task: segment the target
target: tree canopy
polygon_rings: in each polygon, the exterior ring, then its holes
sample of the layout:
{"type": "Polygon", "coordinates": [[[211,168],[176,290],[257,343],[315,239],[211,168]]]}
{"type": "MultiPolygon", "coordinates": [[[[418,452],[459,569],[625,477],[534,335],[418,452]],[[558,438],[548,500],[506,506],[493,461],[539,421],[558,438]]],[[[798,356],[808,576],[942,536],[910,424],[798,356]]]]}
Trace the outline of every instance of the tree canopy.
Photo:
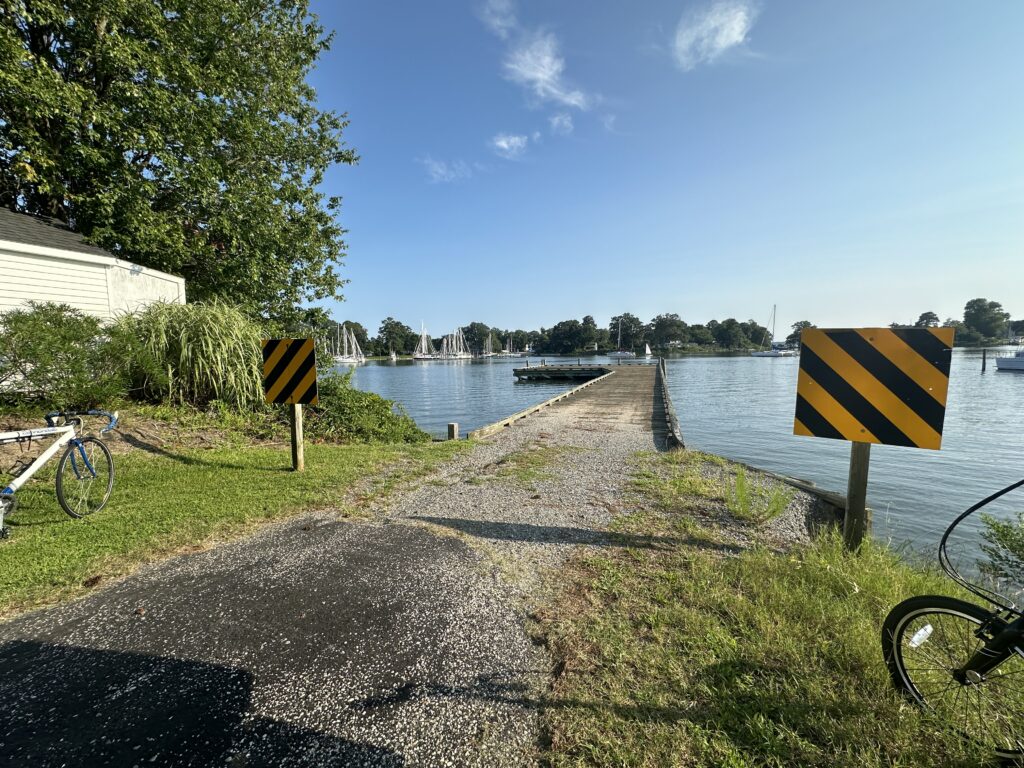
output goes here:
{"type": "Polygon", "coordinates": [[[995,339],[1004,337],[1007,333],[1010,314],[1003,310],[1001,303],[981,298],[969,300],[965,305],[963,323],[968,330],[977,332],[983,339],[995,339]]]}
{"type": "Polygon", "coordinates": [[[115,0],[11,0],[0,15],[0,203],[13,210],[54,217],[116,255],[185,277],[190,299],[223,298],[254,314],[294,323],[301,302],[338,296],[344,282],[335,271],[346,248],[335,215],[341,201],[317,191],[328,167],[355,163],[358,157],[341,139],[347,116],[317,109],[315,92],[305,79],[331,40],[308,10],[308,0],[217,0],[126,3],[115,0]]]}

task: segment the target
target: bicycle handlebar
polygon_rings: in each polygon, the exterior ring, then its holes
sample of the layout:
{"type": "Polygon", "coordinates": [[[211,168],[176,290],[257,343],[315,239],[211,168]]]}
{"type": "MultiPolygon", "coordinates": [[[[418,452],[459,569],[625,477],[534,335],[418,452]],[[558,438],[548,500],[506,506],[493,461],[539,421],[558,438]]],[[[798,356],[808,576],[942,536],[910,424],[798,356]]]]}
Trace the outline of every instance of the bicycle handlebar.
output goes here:
{"type": "Polygon", "coordinates": [[[78,411],[59,411],[46,414],[45,418],[48,426],[56,426],[55,421],[56,418],[61,418],[65,420],[85,415],[92,416],[105,416],[108,420],[108,424],[99,431],[101,435],[116,428],[118,419],[118,412],[109,412],[101,410],[93,409],[84,412],[78,411]]]}

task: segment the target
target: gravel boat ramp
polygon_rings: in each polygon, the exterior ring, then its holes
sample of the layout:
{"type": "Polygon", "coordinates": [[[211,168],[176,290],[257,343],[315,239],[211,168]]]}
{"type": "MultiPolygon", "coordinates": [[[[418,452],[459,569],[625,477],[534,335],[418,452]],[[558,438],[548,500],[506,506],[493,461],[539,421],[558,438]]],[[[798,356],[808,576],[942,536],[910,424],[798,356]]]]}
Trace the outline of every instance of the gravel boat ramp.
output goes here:
{"type": "MultiPolygon", "coordinates": [[[[417,486],[389,498],[370,522],[348,522],[329,511],[303,515],[230,544],[152,565],[79,601],[34,612],[0,626],[0,764],[12,766],[186,765],[191,766],[529,766],[537,762],[538,713],[550,675],[550,661],[525,631],[528,614],[554,586],[558,568],[578,546],[612,546],[604,528],[622,508],[633,453],[665,448],[664,409],[653,366],[622,367],[622,371],[480,442],[417,486]]],[[[631,546],[652,546],[638,537],[631,546]]]]}

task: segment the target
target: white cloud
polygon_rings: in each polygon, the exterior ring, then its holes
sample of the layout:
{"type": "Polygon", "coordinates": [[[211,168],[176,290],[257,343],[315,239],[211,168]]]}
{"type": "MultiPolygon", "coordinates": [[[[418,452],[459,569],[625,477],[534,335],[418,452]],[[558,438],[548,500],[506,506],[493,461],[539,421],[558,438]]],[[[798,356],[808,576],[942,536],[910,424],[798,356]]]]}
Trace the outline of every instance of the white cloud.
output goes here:
{"type": "Polygon", "coordinates": [[[527,147],[529,141],[529,137],[525,135],[503,134],[498,134],[492,138],[490,143],[493,150],[500,156],[506,159],[515,159],[524,153],[527,147]]]}
{"type": "Polygon", "coordinates": [[[426,156],[419,161],[425,168],[431,183],[448,183],[472,177],[472,169],[464,161],[455,161],[449,162],[426,156]]]}
{"type": "Polygon", "coordinates": [[[519,27],[512,0],[487,0],[479,9],[478,14],[483,23],[496,35],[503,40],[508,38],[513,31],[519,27]]]}
{"type": "Polygon", "coordinates": [[[573,132],[574,126],[572,116],[568,113],[563,112],[551,116],[549,119],[552,133],[558,135],[568,135],[573,132]]]}
{"type": "Polygon", "coordinates": [[[673,48],[674,56],[679,67],[685,71],[690,71],[702,63],[712,63],[728,50],[741,45],[745,42],[757,16],[757,9],[750,0],[714,0],[709,6],[683,14],[677,28],[673,48]]]}
{"type": "Polygon", "coordinates": [[[559,54],[559,47],[557,39],[552,33],[538,32],[524,38],[508,52],[504,64],[505,74],[507,78],[528,88],[539,101],[546,102],[550,101],[564,106],[585,109],[589,106],[589,99],[582,91],[572,88],[565,83],[563,77],[566,62],[559,54]]]}
{"type": "Polygon", "coordinates": [[[614,132],[617,115],[609,113],[602,116],[601,119],[602,124],[606,131],[610,132],[614,132]]]}

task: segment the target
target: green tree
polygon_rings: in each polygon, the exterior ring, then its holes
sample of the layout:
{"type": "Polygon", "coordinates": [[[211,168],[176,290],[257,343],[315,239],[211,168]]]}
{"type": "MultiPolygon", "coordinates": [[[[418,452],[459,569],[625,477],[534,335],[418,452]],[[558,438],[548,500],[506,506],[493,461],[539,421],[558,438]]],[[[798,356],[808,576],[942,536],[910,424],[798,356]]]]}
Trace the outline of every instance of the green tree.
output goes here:
{"type": "Polygon", "coordinates": [[[379,348],[381,355],[391,351],[401,354],[410,354],[415,348],[419,336],[410,327],[389,316],[382,321],[377,334],[379,348]]]}
{"type": "Polygon", "coordinates": [[[609,336],[611,344],[618,346],[619,342],[619,324],[621,320],[621,348],[629,350],[644,344],[646,328],[640,319],[630,313],[625,313],[612,317],[608,327],[609,336]]]}
{"type": "Polygon", "coordinates": [[[733,318],[728,318],[716,326],[712,333],[718,346],[724,349],[743,349],[751,346],[751,342],[743,332],[738,322],[733,318]]]}
{"type": "Polygon", "coordinates": [[[687,338],[687,324],[681,320],[678,314],[661,314],[652,319],[648,329],[648,334],[651,344],[658,348],[665,348],[669,343],[674,341],[685,342],[687,338]]]}
{"type": "Polygon", "coordinates": [[[744,335],[754,346],[766,348],[770,347],[774,340],[773,336],[766,327],[760,325],[752,319],[739,323],[740,328],[744,335]]]}
{"type": "Polygon", "coordinates": [[[940,325],[940,320],[937,314],[931,311],[922,313],[914,324],[915,327],[936,327],[940,325]]]}
{"type": "Polygon", "coordinates": [[[1002,338],[1006,336],[1009,313],[1004,311],[1000,303],[982,298],[969,300],[965,306],[963,322],[967,329],[975,331],[984,339],[993,339],[1002,338]]]}
{"type": "Polygon", "coordinates": [[[786,337],[785,342],[788,347],[799,348],[801,335],[804,329],[813,328],[817,327],[808,321],[804,320],[805,321],[798,321],[792,325],[792,332],[786,337]]]}
{"type": "Polygon", "coordinates": [[[715,338],[712,332],[707,326],[699,325],[691,325],[688,329],[688,333],[689,341],[700,346],[712,346],[715,342],[715,338]]]}
{"type": "Polygon", "coordinates": [[[486,340],[491,331],[490,327],[480,322],[473,322],[462,328],[465,339],[470,350],[474,353],[479,353],[483,351],[486,340]]]}
{"type": "Polygon", "coordinates": [[[549,331],[546,351],[557,354],[569,354],[582,350],[584,345],[584,327],[580,321],[573,319],[559,322],[549,331]]]}
{"type": "Polygon", "coordinates": [[[354,164],[358,157],[341,139],[347,116],[320,110],[307,76],[330,41],[303,0],[206,0],[200,3],[99,0],[9,0],[0,13],[0,204],[15,210],[54,217],[120,257],[185,277],[190,299],[224,298],[253,314],[291,324],[301,315],[300,304],[339,295],[343,281],[335,271],[346,248],[335,216],[340,200],[317,191],[326,171],[337,163],[354,164]]]}

